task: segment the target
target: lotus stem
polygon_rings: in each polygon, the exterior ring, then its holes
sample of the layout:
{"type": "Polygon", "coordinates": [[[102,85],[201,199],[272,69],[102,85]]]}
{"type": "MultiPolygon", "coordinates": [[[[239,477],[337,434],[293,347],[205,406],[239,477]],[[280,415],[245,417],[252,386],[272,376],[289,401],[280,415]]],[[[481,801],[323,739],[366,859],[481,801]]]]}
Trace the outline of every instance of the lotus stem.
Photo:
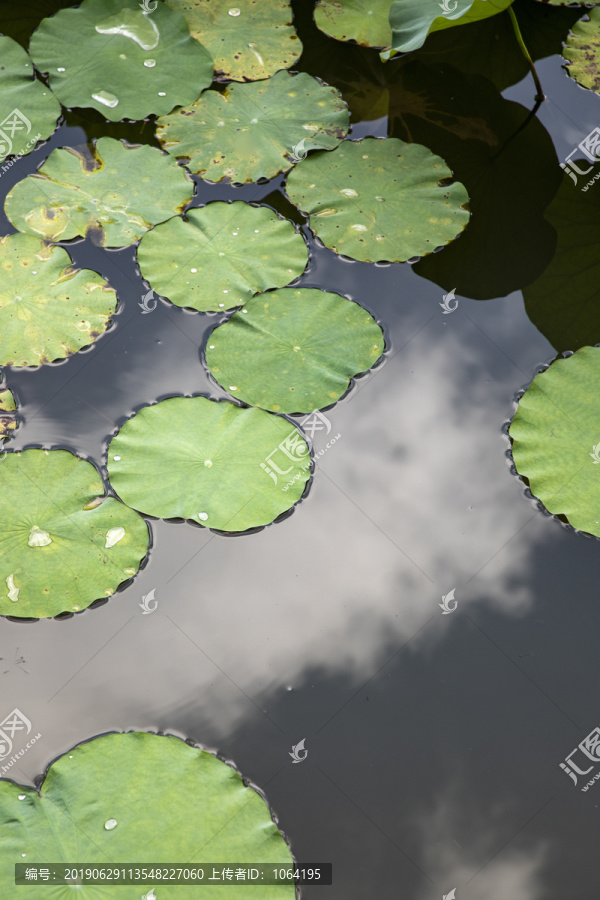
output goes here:
{"type": "Polygon", "coordinates": [[[531,71],[536,86],[537,92],[535,99],[540,103],[546,99],[541,83],[534,64],[529,52],[526,46],[515,14],[511,5],[507,11],[508,11],[518,43],[523,55],[527,62],[531,71]]]}

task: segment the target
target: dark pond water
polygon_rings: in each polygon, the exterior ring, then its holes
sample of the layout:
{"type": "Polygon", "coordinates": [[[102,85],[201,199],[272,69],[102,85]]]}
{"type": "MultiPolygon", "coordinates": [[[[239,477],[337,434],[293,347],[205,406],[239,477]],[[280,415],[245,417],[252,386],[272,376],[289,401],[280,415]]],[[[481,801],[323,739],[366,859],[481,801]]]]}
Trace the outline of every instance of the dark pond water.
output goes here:
{"type": "MultiPolygon", "coordinates": [[[[600,545],[540,510],[511,470],[505,424],[513,414],[515,396],[559,350],[528,318],[520,288],[538,278],[553,256],[556,236],[543,225],[542,212],[561,180],[559,163],[600,121],[600,98],[577,87],[561,67],[560,44],[576,14],[559,10],[560,26],[546,39],[537,2],[520,0],[515,8],[538,33],[539,73],[549,99],[495,162],[464,139],[441,135],[439,127],[411,116],[408,94],[423,96],[438,115],[482,117],[508,138],[534,104],[534,85],[524,70],[500,98],[493,84],[468,82],[493,54],[441,45],[383,86],[375,52],[335,48],[309,25],[309,2],[296,6],[306,51],[300,67],[347,91],[353,115],[352,137],[412,134],[468,174],[474,207],[473,241],[447,261],[439,254],[426,264],[376,266],[343,260],[315,243],[304,223],[311,263],[298,284],[345,293],[366,307],[384,326],[389,347],[384,364],[359,380],[347,397],[326,413],[333,432],[315,438],[317,452],[337,433],[341,436],[319,459],[310,493],[288,519],[252,535],[224,537],[188,524],[152,521],[153,546],[147,563],[131,585],[100,606],[68,619],[26,623],[0,620],[0,694],[3,710],[22,709],[42,735],[10,777],[29,784],[59,755],[93,735],[113,730],[143,729],[173,732],[218,751],[264,791],[298,859],[333,862],[334,885],[302,888],[302,897],[335,900],[434,900],[456,888],[457,900],[597,898],[600,786],[583,793],[558,765],[599,724],[598,667],[600,545]],[[440,309],[443,293],[456,286],[459,306],[450,316],[440,309]],[[303,738],[309,755],[301,765],[293,765],[288,751],[303,738]],[[153,589],[159,604],[155,614],[143,615],[138,603],[153,589]],[[442,615],[441,597],[454,588],[458,605],[453,615],[442,615]]],[[[58,365],[4,373],[20,402],[24,422],[11,446],[69,447],[103,468],[108,438],[141,405],[173,393],[225,396],[203,369],[198,352],[219,316],[187,313],[162,301],[150,316],[137,307],[145,290],[131,248],[114,253],[80,240],[68,247],[76,263],[100,271],[117,290],[120,305],[112,327],[93,347],[58,365]]],[[[58,146],[76,146],[104,132],[144,141],[139,125],[106,126],[94,113],[70,114],[51,140],[0,177],[1,197],[58,146]]],[[[215,198],[261,201],[294,218],[279,178],[268,184],[235,188],[199,183],[193,206],[215,198]]],[[[6,33],[17,34],[12,5],[4,3],[6,33]]],[[[31,29],[51,7],[33,4],[31,29]]],[[[582,344],[600,342],[594,331],[581,335],[582,344]]],[[[3,218],[2,234],[14,230],[3,218]]]]}

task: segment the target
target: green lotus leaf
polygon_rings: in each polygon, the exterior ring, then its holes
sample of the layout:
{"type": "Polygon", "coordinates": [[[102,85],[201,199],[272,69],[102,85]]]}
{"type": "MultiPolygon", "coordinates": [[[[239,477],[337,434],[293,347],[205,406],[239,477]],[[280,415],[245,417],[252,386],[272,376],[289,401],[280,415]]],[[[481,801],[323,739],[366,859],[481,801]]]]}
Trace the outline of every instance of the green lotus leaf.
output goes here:
{"type": "Polygon", "coordinates": [[[265,79],[281,69],[288,69],[302,54],[302,45],[292,25],[292,12],[289,0],[239,0],[239,5],[232,7],[232,0],[203,0],[202,4],[194,0],[167,0],[167,5],[183,15],[187,21],[192,36],[202,43],[213,57],[216,72],[237,81],[265,79]]]}
{"type": "Polygon", "coordinates": [[[142,409],[122,426],[109,447],[108,468],[111,484],[125,503],[147,514],[162,518],[182,517],[221,531],[236,532],[269,524],[301,498],[310,473],[309,448],[300,431],[286,419],[255,408],[244,408],[228,402],[219,402],[198,396],[189,398],[171,398],[142,409]]]}
{"type": "Polygon", "coordinates": [[[336,294],[316,289],[288,288],[273,291],[249,301],[244,309],[210,334],[206,351],[206,361],[214,377],[222,387],[236,386],[235,396],[244,402],[276,412],[305,413],[331,405],[346,392],[353,377],[369,369],[380,358],[385,346],[382,330],[370,314],[359,305],[336,294]]]}
{"type": "Polygon", "coordinates": [[[205,48],[191,37],[184,17],[161,2],[149,13],[143,11],[138,0],[84,0],[79,6],[61,10],[57,14],[43,20],[31,39],[29,50],[38,69],[49,75],[50,85],[62,104],[69,107],[93,107],[110,120],[141,119],[151,114],[164,115],[176,106],[192,102],[212,82],[213,62],[205,48]]]}
{"type": "Polygon", "coordinates": [[[571,77],[580,85],[595,92],[600,93],[600,8],[596,7],[588,11],[589,21],[581,20],[574,24],[564,46],[563,57],[570,63],[565,68],[571,77]]]}
{"type": "Polygon", "coordinates": [[[0,614],[21,617],[50,617],[64,612],[84,609],[96,600],[112,595],[120,584],[135,574],[148,549],[148,526],[139,515],[112,497],[105,497],[102,479],[93,465],[65,450],[28,449],[23,451],[7,453],[0,465],[0,614]]]}
{"type": "Polygon", "coordinates": [[[321,31],[340,41],[354,41],[365,46],[377,48],[386,48],[391,46],[392,35],[389,20],[390,4],[388,0],[331,0],[319,0],[314,11],[315,23],[321,31]]]}
{"type": "Polygon", "coordinates": [[[290,167],[296,157],[302,158],[309,149],[331,149],[337,146],[347,133],[349,120],[347,107],[337,89],[322,84],[304,72],[293,77],[287,71],[280,71],[271,78],[256,83],[232,84],[222,93],[213,90],[205,91],[195,103],[158,120],[157,136],[166,150],[179,158],[189,158],[189,168],[209,181],[217,182],[225,178],[237,183],[244,183],[264,178],[269,179],[290,167]]]}
{"type": "Polygon", "coordinates": [[[41,236],[47,240],[67,240],[86,235],[89,230],[100,230],[99,241],[109,247],[123,247],[138,240],[149,228],[179,212],[193,196],[193,183],[185,170],[160,150],[147,146],[132,148],[110,137],[102,137],[95,144],[95,168],[91,168],[89,161],[70,148],[55,149],[36,174],[28,176],[13,187],[6,197],[5,211],[12,224],[21,231],[41,236]]]}
{"type": "Polygon", "coordinates": [[[50,247],[38,239],[24,234],[12,234],[0,239],[0,267],[4,273],[0,286],[0,364],[14,366],[35,366],[69,356],[91,343],[106,329],[117,302],[115,291],[95,271],[75,269],[67,252],[60,247],[50,247]]]}
{"type": "Polygon", "coordinates": [[[526,312],[533,323],[559,352],[574,351],[584,346],[600,343],[600,261],[597,236],[600,225],[600,187],[596,184],[588,188],[588,180],[594,178],[594,168],[589,159],[578,158],[570,161],[576,168],[570,175],[565,173],[561,187],[545,213],[545,218],[556,231],[558,237],[556,250],[550,263],[537,280],[523,290],[526,312]]]}
{"type": "Polygon", "coordinates": [[[18,421],[16,415],[16,402],[12,391],[8,389],[0,390],[0,446],[6,440],[10,439],[13,435],[18,426],[18,421]]]}
{"type": "Polygon", "coordinates": [[[573,527],[600,537],[600,408],[600,348],[583,347],[571,356],[554,361],[548,369],[537,375],[521,399],[509,430],[513,445],[513,455],[517,472],[528,480],[532,492],[551,513],[565,516],[573,527]]]}
{"type": "Polygon", "coordinates": [[[392,47],[395,51],[408,52],[422,47],[429,33],[460,25],[464,25],[495,15],[511,6],[514,0],[442,0],[448,12],[443,12],[441,0],[396,0],[392,3],[389,13],[389,19],[392,31],[392,47]]]}
{"type": "Polygon", "coordinates": [[[38,141],[48,138],[56,129],[57,120],[60,115],[60,104],[49,88],[36,78],[31,61],[27,53],[17,42],[6,36],[0,36],[0,144],[0,162],[9,156],[16,155],[22,156],[32,151],[38,141]]]}
{"type": "Polygon", "coordinates": [[[296,232],[292,224],[265,207],[254,207],[241,201],[230,203],[217,201],[199,209],[189,209],[184,219],[175,217],[148,232],[141,241],[138,250],[138,259],[142,275],[155,291],[180,307],[189,307],[203,311],[216,311],[243,305],[256,293],[287,284],[303,273],[307,263],[308,251],[302,235],[296,232]]]}
{"type": "Polygon", "coordinates": [[[286,191],[291,201],[309,215],[311,227],[324,244],[336,252],[361,261],[403,261],[430,253],[454,239],[468,223],[469,213],[463,208],[469,199],[463,185],[459,183],[442,186],[438,183],[452,174],[443,160],[421,145],[405,143],[397,139],[367,138],[361,141],[344,141],[334,152],[311,155],[288,175],[286,191]]]}
{"type": "MultiPolygon", "coordinates": [[[[258,791],[246,785],[235,769],[206,751],[193,747],[174,736],[134,732],[103,735],[76,747],[52,763],[38,791],[1,779],[0,784],[0,877],[4,885],[15,884],[15,864],[28,861],[108,866],[131,861],[148,868],[173,863],[188,867],[217,862],[251,865],[271,863],[285,868],[293,865],[291,852],[258,791]]],[[[256,897],[256,885],[234,881],[225,885],[205,884],[154,885],[157,900],[171,896],[183,900],[237,900],[256,897]]],[[[86,900],[155,896],[152,882],[130,886],[85,885],[78,889],[86,900]]],[[[65,900],[73,896],[73,885],[47,885],[26,882],[4,894],[27,900],[38,900],[42,896],[65,900]]],[[[257,893],[272,900],[294,900],[294,885],[269,885],[257,893]]]]}

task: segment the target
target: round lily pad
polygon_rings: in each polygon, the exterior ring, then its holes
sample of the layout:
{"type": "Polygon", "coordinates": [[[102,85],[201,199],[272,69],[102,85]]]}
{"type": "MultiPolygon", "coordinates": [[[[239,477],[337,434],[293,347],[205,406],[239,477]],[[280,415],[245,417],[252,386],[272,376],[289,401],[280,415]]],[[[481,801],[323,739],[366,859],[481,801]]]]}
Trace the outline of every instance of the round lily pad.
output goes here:
{"type": "Polygon", "coordinates": [[[134,575],[148,550],[149,537],[147,524],[138,514],[113,498],[104,496],[104,486],[95,466],[65,450],[28,449],[21,452],[9,452],[0,464],[0,614],[21,617],[50,617],[64,612],[84,609],[94,601],[112,595],[121,583],[134,575]]]}
{"type": "Polygon", "coordinates": [[[205,91],[195,103],[158,120],[157,135],[164,148],[176,157],[189,159],[189,169],[213,183],[225,178],[237,183],[256,181],[261,178],[269,179],[288,168],[311,149],[333,149],[347,134],[349,122],[347,106],[336,89],[321,83],[305,72],[292,76],[286,71],[280,71],[271,78],[256,83],[232,84],[222,93],[213,90],[205,91]]]}
{"type": "MultiPolygon", "coordinates": [[[[588,10],[589,20],[580,20],[574,24],[564,46],[563,57],[571,63],[566,67],[567,72],[582,86],[600,93],[600,8],[596,7],[588,10]]],[[[598,138],[596,133],[596,143],[598,138]]]]}
{"type": "Polygon", "coordinates": [[[184,17],[159,1],[151,12],[145,12],[138,0],[84,0],[79,6],[61,10],[53,16],[44,19],[32,36],[29,49],[37,68],[49,75],[50,85],[62,104],[68,107],[93,107],[110,120],[141,119],[151,114],[164,115],[176,106],[192,102],[212,82],[213,66],[212,59],[204,47],[192,38],[184,17]]]}
{"type": "Polygon", "coordinates": [[[408,52],[422,47],[428,34],[455,26],[479,21],[497,14],[510,7],[514,0],[443,0],[443,4],[438,0],[396,0],[391,5],[389,12],[389,20],[392,30],[392,47],[395,51],[408,52]]]}
{"type": "Polygon", "coordinates": [[[202,43],[213,57],[216,72],[237,81],[265,79],[281,69],[288,69],[301,55],[302,45],[292,25],[292,12],[289,0],[239,0],[234,7],[231,0],[203,0],[202,4],[194,0],[167,0],[168,6],[184,15],[188,23],[192,36],[202,43]]]}
{"type": "Polygon", "coordinates": [[[584,347],[568,358],[555,361],[548,369],[537,375],[521,399],[509,430],[513,445],[512,451],[518,473],[527,478],[532,492],[551,513],[564,515],[573,527],[600,537],[600,348],[584,347]]]}
{"type": "MultiPolygon", "coordinates": [[[[134,732],[103,735],[77,746],[53,762],[38,790],[0,779],[0,878],[3,884],[15,884],[15,863],[44,862],[110,867],[129,862],[150,869],[172,863],[189,869],[212,863],[238,863],[246,867],[272,863],[277,867],[290,868],[293,864],[291,852],[258,791],[246,785],[236,770],[210,753],[189,745],[175,736],[134,732]]],[[[256,897],[256,884],[245,884],[236,878],[224,885],[194,881],[174,887],[165,884],[157,887],[154,879],[133,886],[79,885],[79,890],[86,900],[105,900],[109,897],[150,898],[176,897],[180,900],[238,900],[256,897]]],[[[45,894],[59,900],[73,896],[74,885],[43,885],[24,878],[13,893],[23,900],[37,900],[45,894]]],[[[258,893],[273,900],[294,900],[295,886],[278,884],[262,888],[258,893]]],[[[16,752],[18,737],[12,738],[16,752]]]]}
{"type": "Polygon", "coordinates": [[[331,0],[319,0],[314,11],[315,23],[321,31],[340,41],[354,41],[361,45],[376,48],[390,47],[392,35],[389,21],[390,0],[331,0]]]}
{"type": "Polygon", "coordinates": [[[235,532],[269,524],[299,500],[310,475],[310,452],[301,432],[286,419],[255,408],[244,408],[228,402],[219,402],[198,396],[189,398],[171,398],[144,408],[125,423],[111,442],[108,457],[108,471],[113,488],[127,504],[147,514],[162,518],[182,517],[221,531],[235,532]]]}
{"type": "Polygon", "coordinates": [[[443,186],[438,183],[452,174],[443,160],[421,145],[390,138],[384,139],[367,138],[361,141],[345,141],[331,153],[312,154],[288,175],[286,190],[290,200],[309,215],[311,227],[324,244],[336,252],[361,261],[404,261],[430,253],[453,240],[466,226],[470,215],[464,207],[469,198],[463,185],[458,182],[443,186]]]}
{"type": "Polygon", "coordinates": [[[109,247],[123,247],[138,240],[149,228],[179,212],[193,196],[193,183],[186,171],[167,155],[150,146],[128,147],[119,140],[103,136],[96,142],[93,162],[68,148],[55,149],[36,174],[28,176],[13,187],[5,200],[5,211],[12,224],[21,231],[42,236],[48,240],[67,240],[86,235],[89,230],[100,230],[99,242],[109,247]]]}
{"type": "Polygon", "coordinates": [[[60,104],[49,88],[36,78],[31,61],[27,53],[17,42],[6,36],[0,36],[0,162],[11,155],[25,155],[33,149],[38,141],[48,138],[56,129],[57,120],[60,115],[60,104]]]}
{"type": "Polygon", "coordinates": [[[138,258],[142,275],[157,293],[166,297],[177,306],[193,308],[202,311],[229,309],[242,305],[256,293],[287,284],[303,273],[309,255],[304,240],[291,223],[265,207],[254,207],[242,201],[230,203],[217,201],[199,209],[190,209],[184,219],[176,217],[148,232],[140,242],[138,258]]]}
{"type": "Polygon", "coordinates": [[[3,442],[14,436],[14,433],[18,426],[18,421],[16,413],[16,402],[12,391],[8,389],[0,390],[0,448],[3,442]]]}
{"type": "Polygon", "coordinates": [[[116,292],[95,271],[75,269],[67,252],[60,247],[51,247],[38,239],[26,234],[13,234],[0,238],[0,270],[3,276],[0,282],[0,364],[14,366],[35,366],[69,356],[91,343],[106,329],[117,302],[116,292]]]}
{"type": "Polygon", "coordinates": [[[235,396],[244,402],[276,412],[291,413],[307,413],[333,404],[346,392],[353,377],[374,365],[385,349],[382,330],[370,314],[359,305],[336,294],[316,289],[288,288],[273,291],[249,301],[244,308],[210,334],[206,351],[206,361],[215,379],[227,390],[230,385],[236,386],[235,396]]]}

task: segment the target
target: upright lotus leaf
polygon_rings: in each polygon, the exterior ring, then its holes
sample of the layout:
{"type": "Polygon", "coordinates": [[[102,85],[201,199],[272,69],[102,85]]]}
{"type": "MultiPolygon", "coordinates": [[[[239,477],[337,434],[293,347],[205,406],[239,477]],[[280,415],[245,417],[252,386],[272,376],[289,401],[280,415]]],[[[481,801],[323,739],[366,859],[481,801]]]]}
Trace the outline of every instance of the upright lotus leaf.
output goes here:
{"type": "Polygon", "coordinates": [[[293,16],[289,0],[239,0],[239,6],[232,6],[232,0],[203,0],[202,4],[194,0],[167,0],[167,6],[183,14],[188,23],[192,36],[202,43],[213,57],[216,73],[238,81],[265,79],[281,69],[288,69],[302,54],[302,45],[292,25],[293,16]]]}
{"type": "Polygon", "coordinates": [[[50,136],[56,128],[57,119],[60,115],[60,104],[49,88],[36,78],[31,61],[27,53],[17,42],[6,36],[0,36],[0,162],[10,155],[24,155],[32,151],[37,142],[50,136]]]}
{"type": "MultiPolygon", "coordinates": [[[[5,886],[15,883],[15,864],[28,861],[72,864],[76,862],[105,867],[129,861],[149,869],[166,864],[179,863],[188,867],[219,862],[252,865],[273,863],[277,867],[290,868],[293,864],[291,852],[258,791],[246,785],[236,770],[206,751],[193,747],[174,736],[132,732],[103,735],[76,747],[52,763],[39,790],[0,779],[0,879],[5,886]]],[[[86,900],[104,900],[108,898],[175,897],[179,900],[252,900],[258,891],[255,885],[234,881],[223,885],[193,883],[156,886],[156,880],[131,886],[79,885],[79,891],[86,900]]],[[[3,895],[35,900],[45,896],[63,900],[73,897],[74,885],[44,885],[26,881],[3,895]]],[[[259,895],[270,900],[294,900],[295,885],[279,885],[260,888],[259,895]]]]}
{"type": "Polygon", "coordinates": [[[116,292],[95,271],[75,269],[67,252],[59,247],[50,247],[38,239],[24,234],[13,234],[0,238],[0,266],[3,276],[0,282],[0,365],[19,366],[35,366],[69,356],[93,342],[107,327],[117,304],[116,292]]]}
{"type": "Polygon", "coordinates": [[[397,51],[407,52],[420,48],[424,44],[428,34],[458,25],[464,25],[495,15],[511,6],[514,0],[443,0],[442,4],[440,0],[396,0],[392,3],[389,13],[389,20],[392,31],[392,48],[397,51]]]}
{"type": "Polygon", "coordinates": [[[0,448],[3,442],[11,438],[18,426],[18,422],[16,414],[16,402],[12,391],[8,389],[0,390],[0,448]]]}
{"type": "Polygon", "coordinates": [[[315,23],[321,31],[340,41],[353,41],[365,46],[377,48],[385,48],[390,47],[392,36],[389,20],[390,5],[389,0],[318,0],[314,13],[315,23]]]}
{"type": "Polygon", "coordinates": [[[84,609],[94,601],[112,595],[121,583],[134,575],[148,550],[149,535],[146,523],[138,514],[113,498],[104,496],[104,486],[95,466],[65,450],[28,449],[23,451],[8,453],[0,464],[0,614],[21,617],[50,617],[64,612],[84,609]]]}
{"type": "Polygon", "coordinates": [[[158,120],[157,135],[166,150],[178,158],[189,158],[189,169],[213,183],[226,178],[237,183],[244,183],[264,178],[269,179],[291,166],[297,156],[302,158],[309,149],[333,149],[347,134],[349,122],[348,110],[339,92],[304,73],[293,76],[281,70],[269,79],[255,83],[232,84],[222,93],[213,90],[205,91],[197,102],[158,120]]]}
{"type": "Polygon", "coordinates": [[[138,258],[142,275],[156,292],[180,307],[189,307],[202,311],[229,309],[245,304],[255,293],[287,284],[303,273],[309,255],[304,240],[291,223],[265,207],[254,207],[242,201],[230,203],[217,201],[199,209],[189,209],[184,219],[175,217],[151,230],[143,238],[138,249],[138,258]]]}
{"type": "Polygon", "coordinates": [[[63,105],[70,107],[93,107],[110,120],[141,119],[151,114],[164,115],[176,106],[192,102],[212,82],[213,62],[205,48],[191,37],[184,17],[161,2],[149,14],[137,0],[84,0],[79,6],[61,10],[53,16],[44,19],[32,37],[29,49],[37,68],[50,76],[50,85],[63,105]]]}
{"type": "Polygon", "coordinates": [[[588,11],[589,20],[580,20],[574,24],[564,46],[563,57],[571,63],[565,67],[567,72],[582,86],[600,94],[600,8],[596,7],[588,11]]]}
{"type": "Polygon", "coordinates": [[[5,211],[12,224],[21,231],[41,236],[47,240],[67,240],[86,235],[89,230],[100,230],[100,242],[109,247],[123,247],[138,240],[149,228],[179,212],[193,196],[193,183],[184,169],[160,150],[148,146],[130,147],[110,137],[101,137],[95,145],[95,167],[91,169],[89,160],[68,147],[54,150],[36,174],[28,176],[13,187],[6,197],[5,211]]]}
{"type": "Polygon", "coordinates": [[[421,145],[405,143],[399,140],[367,138],[361,141],[344,141],[334,152],[311,155],[288,175],[286,190],[291,201],[309,215],[311,227],[324,244],[336,252],[361,261],[403,261],[430,253],[454,239],[468,223],[469,214],[464,207],[469,198],[462,183],[440,186],[440,180],[450,178],[452,174],[443,160],[421,145]]]}
{"type": "Polygon", "coordinates": [[[182,517],[221,531],[235,532],[269,524],[299,500],[309,477],[309,449],[300,431],[286,419],[255,408],[243,408],[228,402],[218,402],[199,396],[188,398],[171,398],[144,408],[125,423],[111,442],[108,458],[108,471],[113,488],[127,504],[147,514],[162,518],[182,517]]]}
{"type": "Polygon", "coordinates": [[[537,279],[523,291],[526,312],[531,320],[558,352],[574,351],[584,346],[600,343],[600,256],[598,250],[598,235],[600,228],[600,187],[597,183],[588,188],[586,180],[594,178],[594,167],[590,161],[582,158],[573,160],[578,170],[563,175],[563,182],[555,198],[545,212],[545,218],[556,231],[558,237],[556,250],[549,265],[537,279]]]}
{"type": "Polygon", "coordinates": [[[600,348],[584,347],[568,358],[555,361],[548,369],[537,375],[521,399],[510,427],[515,465],[519,474],[527,478],[532,492],[551,513],[565,516],[573,527],[600,537],[600,348]]]}
{"type": "Polygon", "coordinates": [[[206,351],[206,361],[216,380],[227,390],[230,384],[236,387],[235,396],[244,402],[276,412],[305,413],[333,404],[346,392],[353,377],[374,365],[384,351],[384,338],[380,327],[369,313],[359,305],[336,294],[314,289],[290,289],[273,291],[249,301],[245,308],[211,333],[206,351]]]}

